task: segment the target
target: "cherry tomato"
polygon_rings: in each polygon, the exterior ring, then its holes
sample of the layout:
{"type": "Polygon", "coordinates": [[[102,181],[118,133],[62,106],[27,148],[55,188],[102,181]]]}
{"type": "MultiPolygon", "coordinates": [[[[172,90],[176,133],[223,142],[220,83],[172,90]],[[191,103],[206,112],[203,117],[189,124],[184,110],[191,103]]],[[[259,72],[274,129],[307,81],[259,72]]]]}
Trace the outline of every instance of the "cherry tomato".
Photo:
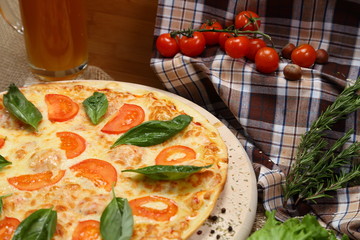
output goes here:
{"type": "Polygon", "coordinates": [[[238,13],[235,18],[235,27],[244,31],[248,30],[249,31],[255,31],[259,29],[261,24],[261,22],[258,15],[254,12],[250,11],[243,11],[239,13],[238,13]]]}
{"type": "Polygon", "coordinates": [[[100,222],[95,220],[85,220],[87,221],[83,221],[79,222],[73,233],[72,238],[72,240],[97,240],[100,236],[100,222]]]}
{"type": "Polygon", "coordinates": [[[23,175],[10,178],[8,178],[8,181],[11,185],[20,190],[30,191],[37,190],[44,187],[52,185],[56,183],[62,179],[65,173],[65,170],[60,170],[55,177],[54,175],[53,177],[53,172],[49,171],[35,174],[23,175]]]}
{"type": "Polygon", "coordinates": [[[316,52],[314,48],[311,45],[307,44],[302,44],[294,49],[291,54],[291,59],[293,63],[298,65],[301,67],[308,67],[312,66],[315,62],[316,58],[316,52]]]}
{"type": "Polygon", "coordinates": [[[279,63],[279,56],[275,49],[268,47],[264,47],[260,49],[259,49],[255,57],[255,62],[256,68],[259,72],[264,73],[271,73],[277,70],[279,63]]]}
{"type": "Polygon", "coordinates": [[[0,221],[0,239],[3,240],[11,240],[11,238],[16,229],[20,223],[20,221],[19,220],[15,218],[6,217],[0,221]]]}
{"type": "Polygon", "coordinates": [[[219,35],[219,40],[220,50],[221,48],[224,52],[225,48],[225,43],[227,39],[232,37],[234,36],[230,33],[222,32],[219,35]]]}
{"type": "Polygon", "coordinates": [[[260,48],[266,47],[266,43],[261,39],[257,38],[253,39],[248,40],[250,41],[249,50],[246,56],[249,60],[253,61],[255,60],[255,56],[257,52],[260,48]]]}
{"type": "Polygon", "coordinates": [[[1,137],[3,138],[0,138],[0,148],[2,148],[5,144],[5,138],[1,137]]]}
{"type": "Polygon", "coordinates": [[[48,119],[53,122],[61,122],[69,120],[73,118],[78,114],[79,108],[78,104],[73,101],[72,99],[67,96],[58,94],[47,94],[45,97],[45,101],[47,105],[48,109],[48,119]]]}
{"type": "MultiPolygon", "coordinates": [[[[218,44],[219,42],[219,38],[220,32],[202,32],[202,33],[204,36],[206,41],[206,45],[210,45],[209,46],[218,44]]],[[[219,29],[219,30],[223,29],[220,23],[219,23],[215,21],[207,21],[207,22],[202,24],[200,28],[201,29],[211,29],[211,30],[215,29],[219,29]]]]}
{"type": "Polygon", "coordinates": [[[144,110],[140,106],[132,104],[124,104],[119,110],[114,117],[110,120],[106,124],[101,130],[102,132],[110,134],[117,134],[125,132],[131,128],[136,126],[140,124],[144,121],[145,115],[145,114],[144,110]]]}
{"type": "Polygon", "coordinates": [[[185,55],[191,57],[195,57],[201,54],[204,50],[206,45],[206,41],[204,35],[200,32],[194,32],[192,37],[182,36],[180,39],[179,43],[181,52],[185,55]]]}
{"type": "Polygon", "coordinates": [[[236,36],[238,37],[229,38],[226,40],[225,45],[225,50],[228,55],[233,58],[239,58],[243,57],[248,53],[249,49],[250,42],[248,38],[245,36],[236,36]]]}
{"type": "Polygon", "coordinates": [[[107,191],[111,191],[112,186],[117,180],[117,172],[115,168],[109,163],[105,161],[97,159],[86,159],[70,167],[71,170],[76,172],[76,177],[84,177],[88,179],[93,182],[96,187],[104,188],[107,191]]]}
{"type": "Polygon", "coordinates": [[[134,215],[136,216],[140,216],[152,219],[158,221],[169,221],[178,211],[178,206],[173,200],[166,198],[158,196],[146,196],[140,198],[132,199],[129,203],[130,206],[134,215]],[[154,208],[147,206],[146,205],[146,204],[151,203],[156,203],[154,202],[159,202],[167,206],[165,207],[167,208],[161,209],[154,208]]]}
{"type": "Polygon", "coordinates": [[[180,50],[178,43],[178,38],[175,38],[171,37],[170,33],[163,33],[157,38],[156,43],[156,47],[160,54],[165,57],[172,57],[176,55],[180,50]]]}
{"type": "Polygon", "coordinates": [[[180,163],[191,160],[196,158],[196,152],[191,148],[184,146],[180,145],[176,145],[174,146],[168,147],[162,150],[157,156],[155,160],[156,164],[159,165],[172,165],[180,163]]]}
{"type": "Polygon", "coordinates": [[[86,147],[86,140],[81,136],[75,133],[71,132],[58,132],[57,131],[56,136],[60,138],[61,142],[60,148],[64,150],[65,150],[67,159],[71,159],[76,157],[78,156],[85,151],[86,147]]]}

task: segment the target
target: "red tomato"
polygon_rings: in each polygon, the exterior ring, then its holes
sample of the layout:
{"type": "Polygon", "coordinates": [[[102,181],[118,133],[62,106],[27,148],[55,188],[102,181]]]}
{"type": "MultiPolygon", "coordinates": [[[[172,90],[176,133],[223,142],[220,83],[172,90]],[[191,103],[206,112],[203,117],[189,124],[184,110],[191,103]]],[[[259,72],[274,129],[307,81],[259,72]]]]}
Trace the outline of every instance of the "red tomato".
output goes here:
{"type": "Polygon", "coordinates": [[[45,97],[45,101],[47,105],[48,109],[48,117],[50,121],[55,122],[61,122],[69,120],[73,118],[78,114],[79,108],[78,104],[72,101],[72,99],[64,95],[56,94],[47,94],[45,97]]]}
{"type": "Polygon", "coordinates": [[[291,59],[293,63],[300,66],[301,67],[308,67],[312,66],[315,62],[316,58],[316,52],[314,48],[311,45],[307,44],[302,44],[294,49],[291,54],[291,59]]]}
{"type": "Polygon", "coordinates": [[[6,217],[0,221],[0,239],[3,240],[11,240],[11,238],[16,229],[20,223],[19,219],[6,217]]]}
{"type": "Polygon", "coordinates": [[[278,67],[279,63],[279,56],[278,54],[274,48],[266,47],[262,47],[264,48],[259,49],[255,57],[255,62],[256,68],[259,72],[264,73],[271,73],[276,71],[278,67]]]}
{"type": "Polygon", "coordinates": [[[96,187],[104,188],[107,191],[111,191],[112,185],[116,183],[117,179],[117,172],[115,168],[109,163],[105,161],[96,159],[87,159],[70,167],[71,170],[77,172],[75,177],[84,177],[88,179],[94,183],[96,187]]]}
{"type": "Polygon", "coordinates": [[[225,49],[225,43],[227,39],[232,37],[234,36],[230,33],[222,32],[219,34],[219,41],[220,49],[224,51],[225,49]]]}
{"type": "Polygon", "coordinates": [[[180,50],[178,43],[178,38],[175,38],[171,37],[170,33],[163,33],[157,38],[156,43],[156,47],[160,54],[165,57],[172,57],[176,55],[180,50]]]}
{"type": "Polygon", "coordinates": [[[180,39],[179,43],[181,52],[185,55],[191,57],[195,57],[199,55],[203,52],[205,48],[206,42],[204,35],[200,32],[194,32],[192,37],[182,36],[180,39]]]}
{"type": "Polygon", "coordinates": [[[225,45],[225,50],[228,55],[233,58],[239,58],[243,57],[248,53],[249,49],[250,42],[248,38],[245,36],[236,36],[238,37],[229,38],[226,40],[225,45]]]}
{"type": "Polygon", "coordinates": [[[140,106],[132,104],[124,104],[119,110],[113,118],[108,122],[106,124],[101,130],[102,132],[112,134],[117,134],[125,132],[131,128],[136,126],[140,124],[144,121],[145,117],[145,113],[144,111],[140,106]]]}
{"type": "Polygon", "coordinates": [[[65,173],[65,170],[60,170],[57,175],[53,177],[53,172],[49,171],[35,174],[31,174],[18,176],[16,177],[8,178],[8,182],[16,188],[20,190],[29,191],[37,190],[44,187],[52,185],[56,183],[62,179],[65,173]]]}
{"type": "MultiPolygon", "coordinates": [[[[206,41],[206,45],[215,45],[219,43],[219,38],[220,32],[202,32],[202,33],[204,36],[206,41]]],[[[223,29],[220,23],[219,23],[215,21],[209,21],[207,22],[202,24],[200,28],[201,29],[210,29],[208,30],[219,29],[219,30],[223,29]]]]}
{"type": "Polygon", "coordinates": [[[178,207],[175,202],[170,199],[158,196],[145,196],[145,197],[134,199],[128,202],[131,208],[134,215],[149,218],[158,221],[169,221],[172,216],[176,215],[177,211],[178,211],[178,207]],[[142,206],[152,202],[160,202],[168,206],[164,209],[157,209],[149,207],[144,206],[142,206]]]}
{"type": "Polygon", "coordinates": [[[99,221],[93,220],[85,220],[87,221],[83,221],[79,222],[73,233],[72,238],[72,240],[97,240],[100,236],[100,225],[99,221]]]}
{"type": "Polygon", "coordinates": [[[155,160],[156,164],[159,165],[171,165],[175,164],[194,159],[196,158],[196,152],[192,149],[188,147],[180,145],[176,145],[174,146],[168,147],[162,150],[157,156],[155,160]]]}
{"type": "Polygon", "coordinates": [[[5,144],[5,138],[0,138],[0,148],[2,148],[5,144]]]}
{"type": "Polygon", "coordinates": [[[61,142],[60,148],[66,151],[66,158],[70,159],[74,158],[78,156],[85,151],[86,147],[86,142],[84,138],[79,135],[75,133],[69,132],[59,132],[55,134],[57,135],[56,136],[60,138],[61,142]]]}
{"type": "Polygon", "coordinates": [[[261,24],[261,22],[258,15],[254,12],[250,11],[243,11],[239,13],[238,13],[235,18],[235,27],[236,29],[240,29],[244,31],[248,30],[249,31],[255,31],[259,29],[261,24]]]}
{"type": "Polygon", "coordinates": [[[253,61],[255,60],[255,56],[257,52],[260,48],[265,47],[267,46],[265,42],[261,39],[257,38],[253,39],[250,39],[249,51],[246,55],[246,56],[249,60],[253,61]]]}

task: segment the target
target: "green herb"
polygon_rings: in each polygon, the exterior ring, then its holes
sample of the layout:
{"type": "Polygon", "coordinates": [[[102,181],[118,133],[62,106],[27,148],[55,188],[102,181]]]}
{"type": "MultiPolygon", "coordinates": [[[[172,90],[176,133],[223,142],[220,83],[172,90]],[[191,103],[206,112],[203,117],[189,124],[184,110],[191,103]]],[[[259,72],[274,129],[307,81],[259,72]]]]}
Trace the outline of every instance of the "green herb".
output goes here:
{"type": "Polygon", "coordinates": [[[0,170],[4,167],[8,165],[11,165],[12,163],[8,161],[2,156],[0,154],[0,170]]]}
{"type": "Polygon", "coordinates": [[[56,229],[57,217],[57,212],[50,209],[39,209],[30,215],[20,223],[16,230],[12,239],[13,240],[48,240],[52,239],[52,237],[56,229]]]}
{"type": "Polygon", "coordinates": [[[295,162],[287,176],[284,188],[284,205],[289,198],[294,198],[296,204],[303,200],[310,200],[314,201],[318,198],[325,197],[332,197],[326,192],[339,189],[352,180],[360,177],[360,165],[353,165],[351,170],[347,172],[339,170],[343,167],[347,166],[352,158],[360,156],[360,144],[356,142],[352,144],[346,149],[340,151],[353,133],[351,128],[343,137],[339,139],[328,149],[328,142],[323,138],[332,125],[356,110],[360,107],[360,97],[357,93],[360,89],[360,77],[354,85],[347,88],[338,96],[334,103],[327,108],[311,126],[309,130],[302,137],[298,149],[295,162]]]}
{"type": "Polygon", "coordinates": [[[104,93],[94,92],[93,95],[88,98],[84,100],[83,105],[85,109],[85,111],[93,124],[97,125],[101,120],[101,119],[106,112],[108,108],[108,101],[105,94],[104,93]]]}
{"type": "MultiPolygon", "coordinates": [[[[337,240],[336,236],[334,232],[326,229],[321,226],[314,216],[307,214],[302,219],[296,218],[291,218],[284,222],[285,223],[280,222],[275,219],[275,211],[270,212],[266,212],[267,220],[264,226],[259,230],[253,233],[247,240],[274,240],[272,239],[281,240],[337,240]]],[[[345,234],[342,238],[342,240],[350,240],[345,234]]]]}
{"type": "Polygon", "coordinates": [[[139,146],[144,147],[156,145],[162,143],[175,135],[181,131],[191,123],[192,117],[185,115],[179,115],[171,120],[167,121],[154,120],[145,122],[137,126],[132,128],[128,131],[123,134],[110,148],[123,144],[127,144],[139,146]]]}
{"type": "Polygon", "coordinates": [[[133,172],[143,174],[152,179],[157,180],[176,180],[185,178],[189,176],[194,173],[198,172],[203,169],[211,167],[213,165],[210,165],[202,167],[187,165],[152,165],[154,166],[150,166],[137,169],[131,169],[121,171],[123,172],[133,172]]]}
{"type": "Polygon", "coordinates": [[[42,120],[42,116],[39,110],[29,101],[26,98],[16,86],[15,84],[10,84],[8,92],[4,95],[3,99],[3,103],[6,108],[11,113],[17,118],[24,123],[28,124],[34,128],[36,130],[37,130],[39,122],[42,120]]]}
{"type": "Polygon", "coordinates": [[[8,194],[6,195],[0,196],[0,216],[1,216],[3,209],[3,200],[2,202],[3,198],[5,198],[11,195],[12,194],[8,194]]]}
{"type": "Polygon", "coordinates": [[[108,240],[126,240],[130,239],[133,233],[133,226],[134,222],[131,208],[127,200],[127,199],[115,197],[115,193],[112,200],[105,209],[102,214],[100,220],[100,230],[102,238],[108,240]]]}

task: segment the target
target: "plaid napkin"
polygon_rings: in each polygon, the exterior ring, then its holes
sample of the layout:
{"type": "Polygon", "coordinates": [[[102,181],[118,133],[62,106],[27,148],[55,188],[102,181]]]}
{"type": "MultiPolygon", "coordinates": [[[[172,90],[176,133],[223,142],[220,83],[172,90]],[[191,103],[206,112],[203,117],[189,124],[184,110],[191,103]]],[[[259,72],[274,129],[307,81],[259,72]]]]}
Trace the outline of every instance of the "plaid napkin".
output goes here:
{"type": "MultiPolygon", "coordinates": [[[[329,52],[329,63],[325,65],[316,64],[311,68],[303,69],[303,76],[301,81],[287,81],[281,72],[289,60],[281,60],[280,67],[276,73],[265,75],[256,71],[254,63],[245,59],[232,59],[216,46],[207,48],[200,57],[190,58],[179,53],[173,58],[163,58],[154,49],[151,65],[168,90],[184,97],[204,107],[224,122],[239,139],[252,161],[256,171],[265,209],[270,210],[277,209],[277,218],[284,221],[295,214],[283,208],[283,198],[281,186],[294,159],[301,135],[307,131],[314,120],[330,105],[349,82],[358,78],[360,69],[360,2],[356,0],[294,0],[290,1],[264,0],[253,1],[209,0],[196,1],[172,0],[159,0],[155,31],[155,37],[163,33],[192,27],[197,28],[208,19],[215,19],[224,26],[232,25],[235,14],[246,9],[259,13],[262,22],[260,30],[270,35],[278,51],[289,42],[298,45],[305,43],[311,44],[316,49],[323,48],[329,52]]],[[[349,235],[352,239],[360,239],[360,186],[342,188],[333,194],[334,198],[322,199],[316,204],[310,204],[311,210],[323,225],[349,235]]],[[[348,144],[357,140],[360,136],[360,111],[337,123],[327,137],[330,141],[339,138],[350,128],[354,128],[356,132],[351,138],[348,144]]]]}

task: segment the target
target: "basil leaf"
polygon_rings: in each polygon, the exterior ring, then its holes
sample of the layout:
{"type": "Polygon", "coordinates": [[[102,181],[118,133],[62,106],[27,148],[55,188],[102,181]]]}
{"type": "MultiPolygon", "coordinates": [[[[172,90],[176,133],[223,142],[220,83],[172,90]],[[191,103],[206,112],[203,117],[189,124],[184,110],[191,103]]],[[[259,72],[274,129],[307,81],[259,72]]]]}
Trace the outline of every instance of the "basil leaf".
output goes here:
{"type": "Polygon", "coordinates": [[[108,240],[126,240],[130,239],[133,233],[133,226],[134,222],[133,218],[132,211],[128,202],[127,199],[114,197],[105,209],[102,214],[100,220],[100,230],[102,238],[108,240]]]}
{"type": "Polygon", "coordinates": [[[94,92],[93,95],[83,101],[83,105],[85,109],[85,111],[93,124],[97,125],[101,120],[102,117],[106,112],[108,108],[108,101],[106,96],[104,93],[94,92]]]}
{"type": "Polygon", "coordinates": [[[12,194],[8,194],[6,195],[0,196],[0,216],[1,216],[3,209],[3,203],[2,199],[11,195],[12,194]]]}
{"type": "Polygon", "coordinates": [[[4,167],[8,165],[11,165],[12,163],[8,161],[2,156],[0,154],[0,170],[4,167]]]}
{"type": "Polygon", "coordinates": [[[36,131],[39,123],[42,119],[42,115],[38,109],[29,101],[26,98],[16,86],[15,84],[11,84],[7,93],[5,95],[4,93],[3,102],[4,106],[6,107],[8,111],[21,121],[26,124],[28,124],[34,128],[36,131]]]}
{"type": "Polygon", "coordinates": [[[201,167],[188,165],[152,165],[154,166],[150,166],[137,169],[131,169],[121,171],[123,172],[133,172],[143,174],[152,179],[157,180],[177,180],[185,178],[189,176],[194,173],[198,172],[203,169],[211,167],[213,165],[209,165],[201,167]]]}
{"type": "Polygon", "coordinates": [[[50,209],[39,209],[30,215],[20,223],[16,230],[12,239],[13,240],[50,240],[52,237],[56,229],[57,217],[57,212],[50,209]]]}
{"type": "Polygon", "coordinates": [[[116,141],[110,148],[123,144],[127,144],[139,146],[144,147],[156,145],[161,143],[169,139],[181,131],[191,123],[192,117],[185,115],[179,115],[171,120],[167,121],[154,120],[145,122],[137,126],[132,128],[126,132],[119,138],[116,141]]]}

